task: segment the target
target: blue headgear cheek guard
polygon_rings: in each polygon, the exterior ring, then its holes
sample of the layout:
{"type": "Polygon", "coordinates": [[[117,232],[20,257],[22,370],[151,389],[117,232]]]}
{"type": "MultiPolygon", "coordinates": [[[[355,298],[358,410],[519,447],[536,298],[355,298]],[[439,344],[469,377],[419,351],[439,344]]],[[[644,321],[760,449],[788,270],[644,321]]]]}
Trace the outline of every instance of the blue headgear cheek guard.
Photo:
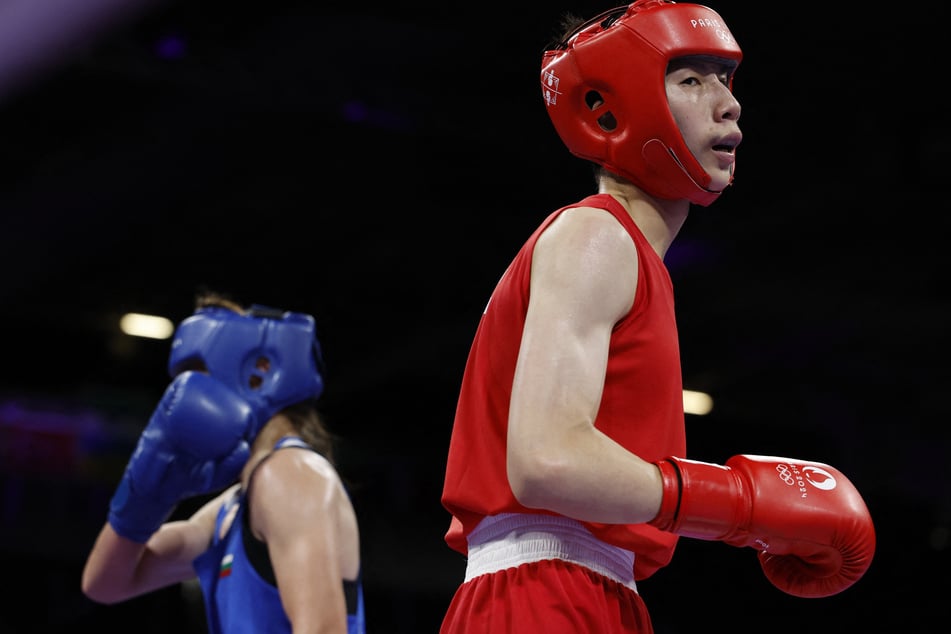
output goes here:
{"type": "Polygon", "coordinates": [[[308,399],[317,399],[323,393],[322,358],[313,317],[304,313],[285,312],[261,306],[252,306],[247,314],[240,314],[226,308],[212,307],[201,308],[179,325],[174,336],[168,365],[169,373],[173,377],[183,371],[203,365],[210,375],[233,390],[250,404],[255,415],[252,429],[248,431],[247,439],[251,441],[272,416],[284,408],[308,399]]]}

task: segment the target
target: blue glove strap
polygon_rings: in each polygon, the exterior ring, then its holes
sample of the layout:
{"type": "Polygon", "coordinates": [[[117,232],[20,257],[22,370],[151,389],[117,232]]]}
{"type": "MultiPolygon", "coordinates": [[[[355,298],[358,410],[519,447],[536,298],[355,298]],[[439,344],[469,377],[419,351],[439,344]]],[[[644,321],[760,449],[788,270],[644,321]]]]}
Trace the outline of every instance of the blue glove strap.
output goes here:
{"type": "Polygon", "coordinates": [[[158,529],[171,513],[174,506],[146,496],[137,496],[133,490],[129,474],[127,471],[119,484],[111,500],[108,521],[117,534],[138,543],[145,543],[158,529]]]}

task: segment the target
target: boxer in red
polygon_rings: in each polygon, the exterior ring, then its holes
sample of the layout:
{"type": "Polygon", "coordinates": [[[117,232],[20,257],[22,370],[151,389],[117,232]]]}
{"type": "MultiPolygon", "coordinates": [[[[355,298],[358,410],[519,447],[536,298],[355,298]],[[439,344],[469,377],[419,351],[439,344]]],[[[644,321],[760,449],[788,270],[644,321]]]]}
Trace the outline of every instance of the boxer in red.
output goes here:
{"type": "Polygon", "coordinates": [[[652,621],[636,585],[670,562],[680,536],[757,549],[765,577],[780,590],[799,597],[825,597],[845,590],[865,574],[875,551],[875,532],[865,501],[844,474],[828,464],[775,456],[736,455],[721,466],[687,459],[679,346],[672,283],[663,259],[693,206],[709,207],[733,181],[741,108],[731,89],[742,52],[722,18],[707,6],[658,0],[638,0],[585,22],[565,23],[565,36],[543,53],[540,77],[543,100],[555,129],[570,153],[593,164],[598,192],[551,212],[531,235],[502,276],[484,309],[464,372],[448,454],[442,501],[451,516],[446,543],[467,558],[466,574],[443,619],[441,634],[577,634],[652,633],[652,621]]]}

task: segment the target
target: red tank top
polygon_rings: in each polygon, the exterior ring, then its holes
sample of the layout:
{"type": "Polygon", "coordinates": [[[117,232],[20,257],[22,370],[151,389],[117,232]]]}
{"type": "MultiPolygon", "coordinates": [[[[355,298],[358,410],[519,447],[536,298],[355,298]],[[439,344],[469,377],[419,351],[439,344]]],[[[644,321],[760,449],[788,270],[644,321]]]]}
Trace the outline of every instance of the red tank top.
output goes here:
{"type": "MultiPolygon", "coordinates": [[[[512,493],[506,475],[506,431],[512,384],[529,297],[532,252],[539,236],[558,215],[573,207],[605,208],[625,227],[637,247],[639,271],[632,311],[615,325],[611,339],[605,384],[595,426],[622,446],[649,462],[672,455],[686,456],[681,369],[672,284],[666,267],[623,207],[610,195],[598,194],[553,212],[528,239],[498,282],[478,326],[464,371],[450,443],[441,503],[453,516],[445,539],[449,546],[466,555],[466,537],[483,517],[505,512],[540,513],[519,504],[512,493]]],[[[602,541],[636,552],[635,577],[642,580],[670,562],[678,537],[646,525],[584,524],[602,541]]]]}

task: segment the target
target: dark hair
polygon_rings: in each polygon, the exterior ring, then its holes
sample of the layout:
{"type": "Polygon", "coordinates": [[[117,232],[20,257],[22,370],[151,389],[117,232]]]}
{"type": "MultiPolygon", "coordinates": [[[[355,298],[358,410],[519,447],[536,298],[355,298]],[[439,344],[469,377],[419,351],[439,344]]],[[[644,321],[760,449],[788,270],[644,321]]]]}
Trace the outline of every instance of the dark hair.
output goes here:
{"type": "Polygon", "coordinates": [[[196,293],[194,303],[194,308],[197,309],[209,307],[220,307],[229,309],[242,314],[246,312],[243,306],[231,296],[227,294],[202,287],[196,293]]]}
{"type": "Polygon", "coordinates": [[[327,428],[317,410],[315,401],[311,399],[286,407],[282,412],[291,422],[295,430],[305,442],[335,466],[334,447],[336,439],[327,428]]]}
{"type": "MultiPolygon", "coordinates": [[[[563,12],[545,50],[554,50],[564,48],[571,37],[578,31],[599,20],[604,20],[606,26],[620,15],[622,7],[617,7],[587,20],[569,11],[563,12]]],[[[591,174],[596,186],[600,183],[601,178],[606,171],[598,162],[588,161],[591,169],[591,174]]]]}
{"type": "Polygon", "coordinates": [[[563,47],[567,39],[585,22],[584,19],[570,12],[564,12],[560,17],[556,27],[550,38],[545,50],[555,50],[563,47]]]}

